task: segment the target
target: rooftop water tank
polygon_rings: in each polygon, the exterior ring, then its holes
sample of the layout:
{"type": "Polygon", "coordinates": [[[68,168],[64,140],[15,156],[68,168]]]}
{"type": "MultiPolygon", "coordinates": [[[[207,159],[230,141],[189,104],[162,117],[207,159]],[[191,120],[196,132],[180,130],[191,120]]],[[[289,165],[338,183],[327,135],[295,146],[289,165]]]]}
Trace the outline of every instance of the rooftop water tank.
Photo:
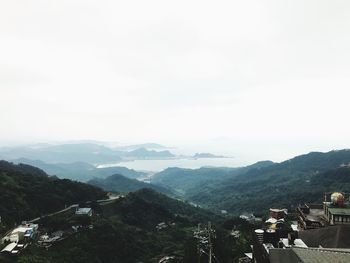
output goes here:
{"type": "Polygon", "coordinates": [[[338,192],[334,192],[331,196],[331,200],[333,204],[333,205],[342,206],[344,205],[344,196],[343,194],[338,192]]]}
{"type": "Polygon", "coordinates": [[[260,229],[256,229],[255,232],[256,235],[259,243],[262,244],[264,241],[264,230],[260,229]]]}

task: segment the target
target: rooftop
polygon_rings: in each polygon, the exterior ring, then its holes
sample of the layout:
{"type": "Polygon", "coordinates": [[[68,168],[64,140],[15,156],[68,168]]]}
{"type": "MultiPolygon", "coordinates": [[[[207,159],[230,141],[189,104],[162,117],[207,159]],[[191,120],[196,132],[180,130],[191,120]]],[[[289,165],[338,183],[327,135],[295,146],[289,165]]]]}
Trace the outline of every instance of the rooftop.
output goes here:
{"type": "Polygon", "coordinates": [[[79,208],[76,210],[76,214],[86,214],[90,213],[92,209],[90,208],[79,208]]]}
{"type": "Polygon", "coordinates": [[[317,222],[321,220],[320,219],[324,216],[324,210],[322,209],[315,209],[311,208],[309,212],[309,214],[305,214],[304,212],[304,214],[307,219],[308,220],[317,222]]]}
{"type": "MultiPolygon", "coordinates": [[[[292,246],[301,247],[307,248],[307,245],[302,241],[304,240],[299,239],[295,239],[294,241],[294,245],[292,246]]],[[[282,241],[285,247],[292,247],[289,244],[289,242],[287,238],[283,238],[282,241]]]]}
{"type": "Polygon", "coordinates": [[[323,228],[316,229],[312,229],[305,231],[299,231],[299,237],[305,242],[307,246],[312,247],[319,247],[319,246],[331,248],[350,248],[350,225],[334,225],[336,226],[331,226],[323,228]]]}
{"type": "Polygon", "coordinates": [[[338,215],[349,215],[350,217],[350,209],[349,207],[343,208],[336,208],[330,207],[327,209],[331,212],[330,213],[338,215]]]}
{"type": "Polygon", "coordinates": [[[270,250],[270,263],[278,263],[282,262],[287,263],[299,263],[303,262],[308,263],[346,263],[350,262],[350,252],[345,250],[310,248],[294,247],[290,249],[274,249],[270,250]]]}
{"type": "Polygon", "coordinates": [[[346,263],[350,262],[350,253],[348,252],[342,252],[328,249],[308,248],[292,248],[293,252],[303,261],[301,262],[316,263],[330,263],[334,262],[339,263],[346,263]]]}
{"type": "Polygon", "coordinates": [[[1,252],[11,252],[17,245],[17,243],[11,243],[7,245],[1,252]]]}

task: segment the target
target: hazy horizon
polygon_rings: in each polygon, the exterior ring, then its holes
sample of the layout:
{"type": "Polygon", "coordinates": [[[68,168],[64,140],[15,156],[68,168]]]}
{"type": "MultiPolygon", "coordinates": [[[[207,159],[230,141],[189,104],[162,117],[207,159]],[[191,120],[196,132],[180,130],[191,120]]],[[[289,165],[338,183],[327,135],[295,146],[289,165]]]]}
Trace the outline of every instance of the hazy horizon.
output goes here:
{"type": "MultiPolygon", "coordinates": [[[[305,141],[304,148],[288,146],[283,147],[283,141],[279,146],[274,149],[264,150],[269,145],[256,145],[254,151],[248,150],[254,146],[252,146],[245,148],[248,142],[242,142],[239,146],[243,148],[234,147],[234,145],[227,143],[235,143],[226,139],[221,141],[217,141],[213,140],[214,144],[193,144],[187,143],[175,145],[157,142],[139,142],[104,141],[94,140],[78,140],[56,141],[34,141],[25,143],[21,142],[5,144],[0,144],[0,149],[4,147],[12,147],[29,146],[39,144],[64,144],[87,143],[94,143],[113,148],[148,143],[156,143],[168,148],[165,149],[155,149],[156,151],[167,150],[177,155],[185,155],[190,156],[196,153],[211,153],[217,155],[224,155],[225,157],[229,157],[229,160],[209,160],[207,165],[205,162],[206,158],[201,161],[202,166],[212,165],[213,166],[226,166],[222,164],[226,164],[233,163],[230,165],[225,165],[229,167],[236,167],[249,165],[256,162],[269,160],[275,162],[281,162],[290,159],[294,157],[312,152],[326,152],[336,150],[349,149],[346,147],[335,147],[330,145],[329,147],[313,147],[305,141]]],[[[165,162],[170,164],[169,167],[176,167],[176,161],[172,164],[171,160],[164,160],[165,162]]],[[[125,165],[130,168],[136,168],[140,165],[136,164],[137,165],[125,165]]],[[[160,164],[155,166],[161,167],[166,164],[160,164]]],[[[152,164],[146,164],[147,168],[152,164]]],[[[189,169],[192,165],[191,163],[188,167],[189,169]]],[[[162,160],[154,160],[157,161],[162,162],[162,160]]],[[[147,161],[152,162],[153,160],[149,160],[147,161]]]]}
{"type": "Polygon", "coordinates": [[[265,159],[280,161],[306,152],[350,148],[350,125],[348,121],[348,111],[350,56],[350,2],[325,0],[319,1],[219,1],[214,4],[210,1],[179,1],[175,2],[153,1],[131,1],[127,2],[70,0],[57,2],[33,0],[29,1],[3,1],[0,5],[0,112],[0,145],[87,139],[121,142],[127,144],[151,142],[174,146],[186,152],[208,152],[237,156],[250,162],[265,159]]]}

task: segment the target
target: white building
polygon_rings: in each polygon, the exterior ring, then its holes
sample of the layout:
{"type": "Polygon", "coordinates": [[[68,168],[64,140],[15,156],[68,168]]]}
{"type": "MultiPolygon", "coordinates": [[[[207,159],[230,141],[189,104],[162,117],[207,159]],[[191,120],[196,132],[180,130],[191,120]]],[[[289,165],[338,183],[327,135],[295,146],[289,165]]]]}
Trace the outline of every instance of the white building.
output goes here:
{"type": "Polygon", "coordinates": [[[78,215],[83,215],[92,216],[92,209],[90,208],[77,208],[75,214],[78,215]]]}

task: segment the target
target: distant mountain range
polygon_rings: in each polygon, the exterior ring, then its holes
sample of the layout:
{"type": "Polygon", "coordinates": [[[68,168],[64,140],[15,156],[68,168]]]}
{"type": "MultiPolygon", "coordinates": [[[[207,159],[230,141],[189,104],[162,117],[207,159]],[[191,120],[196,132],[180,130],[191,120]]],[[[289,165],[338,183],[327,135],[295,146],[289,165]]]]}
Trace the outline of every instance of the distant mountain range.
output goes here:
{"type": "MultiPolygon", "coordinates": [[[[11,161],[19,159],[36,160],[51,164],[65,164],[82,162],[94,165],[105,164],[113,164],[124,161],[139,160],[157,160],[181,158],[188,158],[185,156],[177,156],[169,151],[166,147],[155,143],[150,143],[118,147],[114,147],[106,146],[106,143],[102,144],[87,142],[83,142],[79,143],[53,144],[37,144],[28,146],[8,147],[0,148],[0,159],[3,159],[11,161]]],[[[206,153],[194,155],[195,158],[214,158],[221,157],[206,153]]]]}
{"type": "Polygon", "coordinates": [[[100,145],[88,143],[84,143],[80,144],[67,144],[55,145],[47,144],[43,145],[25,146],[6,148],[0,148],[0,157],[3,159],[12,160],[16,159],[23,158],[34,160],[40,160],[47,163],[62,163],[85,162],[92,164],[107,163],[116,163],[122,161],[120,155],[122,152],[115,151],[107,147],[100,145]]]}
{"type": "Polygon", "coordinates": [[[12,161],[15,163],[21,163],[31,165],[39,168],[43,170],[48,174],[57,176],[60,178],[64,178],[68,179],[81,181],[85,182],[92,179],[97,178],[104,178],[111,175],[115,174],[119,174],[124,176],[128,178],[134,179],[145,176],[146,173],[123,167],[115,167],[97,168],[91,164],[82,162],[66,163],[53,163],[55,164],[48,163],[38,160],[33,160],[22,158],[18,159],[12,161]]]}
{"type": "Polygon", "coordinates": [[[40,160],[47,163],[68,163],[85,162],[90,164],[94,164],[117,163],[126,160],[149,159],[164,159],[173,158],[176,156],[168,151],[161,151],[149,150],[145,148],[140,148],[130,151],[124,151],[107,147],[102,145],[87,143],[82,143],[78,144],[66,144],[54,145],[46,144],[30,146],[12,147],[0,148],[0,156],[2,159],[13,160],[23,158],[33,160],[40,160]]]}
{"type": "MultiPolygon", "coordinates": [[[[313,152],[279,163],[274,163],[270,161],[264,161],[244,167],[233,168],[217,167],[210,167],[195,169],[169,168],[153,175],[150,180],[152,184],[147,184],[134,180],[128,180],[147,176],[147,174],[122,167],[98,168],[87,162],[77,161],[73,163],[73,159],[88,159],[92,161],[94,155],[97,159],[105,161],[114,155],[123,160],[144,159],[176,158],[177,157],[167,150],[161,151],[149,150],[144,148],[128,151],[121,151],[94,144],[69,144],[65,145],[40,145],[35,147],[7,148],[0,149],[0,155],[15,159],[17,163],[25,163],[39,167],[51,175],[55,175],[59,177],[82,181],[89,181],[109,191],[122,192],[130,192],[147,186],[160,192],[168,194],[176,194],[189,201],[217,211],[226,210],[235,214],[243,212],[263,212],[271,205],[281,207],[291,205],[297,205],[303,202],[322,202],[323,191],[341,191],[350,192],[350,150],[341,150],[324,153],[318,152],[313,152]],[[44,159],[53,161],[56,156],[55,163],[50,163],[42,160],[36,161],[26,158],[12,158],[20,155],[40,157],[44,159]],[[66,163],[58,160],[71,161],[66,163]]],[[[194,156],[214,157],[206,152],[194,156]]]]}

